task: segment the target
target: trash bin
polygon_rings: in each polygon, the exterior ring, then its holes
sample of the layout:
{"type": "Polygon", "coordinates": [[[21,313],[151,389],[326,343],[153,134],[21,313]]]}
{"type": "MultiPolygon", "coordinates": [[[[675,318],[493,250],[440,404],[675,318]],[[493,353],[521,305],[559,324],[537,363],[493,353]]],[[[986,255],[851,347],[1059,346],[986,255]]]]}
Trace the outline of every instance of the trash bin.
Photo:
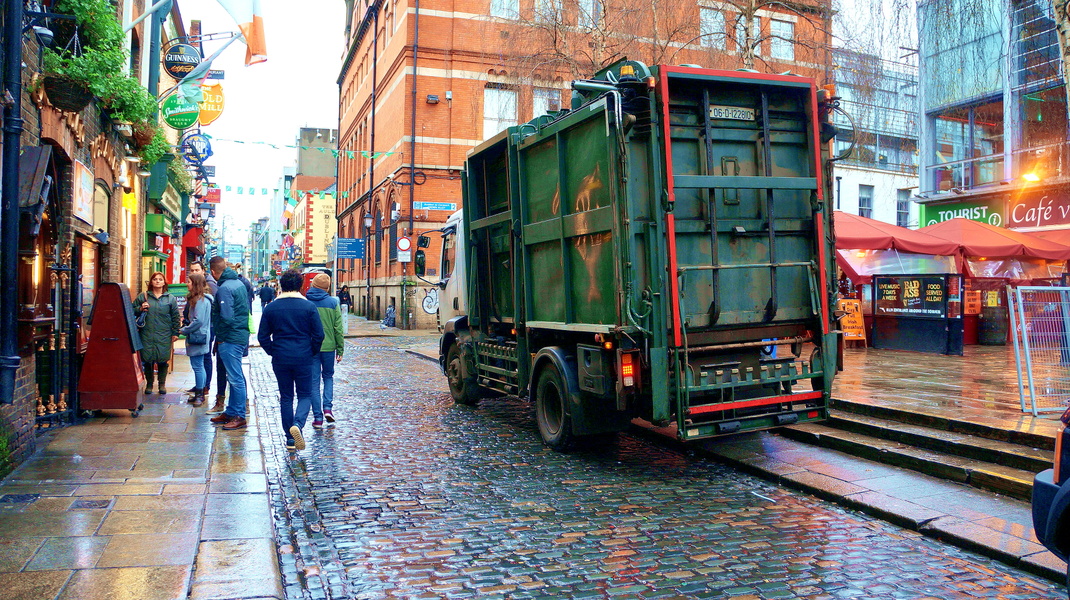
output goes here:
{"type": "Polygon", "coordinates": [[[1006,345],[1008,335],[1009,317],[1007,307],[1003,306],[984,306],[982,310],[979,321],[978,336],[978,344],[983,345],[1006,345]]]}

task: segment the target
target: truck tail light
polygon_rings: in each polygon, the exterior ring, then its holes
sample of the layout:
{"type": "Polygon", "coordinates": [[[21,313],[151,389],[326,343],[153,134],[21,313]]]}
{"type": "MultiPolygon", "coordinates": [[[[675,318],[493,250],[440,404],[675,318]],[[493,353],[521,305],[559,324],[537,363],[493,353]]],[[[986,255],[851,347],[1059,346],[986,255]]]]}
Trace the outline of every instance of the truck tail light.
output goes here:
{"type": "Polygon", "coordinates": [[[1063,439],[1066,433],[1066,429],[1060,431],[1056,438],[1054,453],[1053,472],[1053,480],[1056,484],[1060,484],[1062,480],[1061,473],[1062,475],[1062,453],[1063,439]]]}
{"type": "Polygon", "coordinates": [[[629,352],[621,353],[620,359],[621,377],[622,386],[626,387],[634,387],[637,379],[637,362],[635,353],[629,352]]]}

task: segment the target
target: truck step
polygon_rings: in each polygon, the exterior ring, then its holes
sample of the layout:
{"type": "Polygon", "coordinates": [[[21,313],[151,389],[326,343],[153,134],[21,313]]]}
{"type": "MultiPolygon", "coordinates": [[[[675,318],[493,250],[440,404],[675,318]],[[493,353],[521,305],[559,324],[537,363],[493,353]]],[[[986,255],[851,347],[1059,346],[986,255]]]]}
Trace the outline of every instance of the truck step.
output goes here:
{"type": "Polygon", "coordinates": [[[845,452],[864,458],[917,471],[929,475],[963,483],[982,489],[1029,501],[1035,472],[912,446],[900,442],[883,439],[860,433],[838,429],[827,424],[806,423],[791,426],[779,430],[785,437],[845,452]]]}

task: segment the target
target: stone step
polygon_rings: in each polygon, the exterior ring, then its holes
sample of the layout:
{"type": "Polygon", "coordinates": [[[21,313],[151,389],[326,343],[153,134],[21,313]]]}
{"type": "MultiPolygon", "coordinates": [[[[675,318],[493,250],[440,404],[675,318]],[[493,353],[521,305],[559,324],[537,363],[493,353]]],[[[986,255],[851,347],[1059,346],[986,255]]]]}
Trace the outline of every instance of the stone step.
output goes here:
{"type": "Polygon", "coordinates": [[[786,437],[848,453],[860,457],[917,471],[925,474],[966,484],[1026,501],[1030,501],[1034,472],[915,447],[903,443],[839,429],[827,424],[806,423],[783,428],[778,431],[786,437]]]}
{"type": "MultiPolygon", "coordinates": [[[[830,408],[844,412],[880,418],[934,429],[966,434],[973,436],[1016,444],[1027,447],[1053,451],[1055,440],[1054,430],[1050,433],[1023,430],[1014,423],[1008,423],[1005,414],[999,411],[988,411],[988,415],[980,416],[984,411],[971,410],[965,411],[962,417],[953,416],[944,411],[923,412],[915,407],[907,409],[867,402],[857,402],[838,398],[831,401],[830,408]]],[[[1030,415],[1024,415],[1020,418],[1032,419],[1030,415]]]]}
{"type": "Polygon", "coordinates": [[[1051,467],[1053,459],[1053,451],[973,435],[858,414],[832,410],[826,425],[836,428],[955,456],[994,464],[1035,473],[1051,467]]]}

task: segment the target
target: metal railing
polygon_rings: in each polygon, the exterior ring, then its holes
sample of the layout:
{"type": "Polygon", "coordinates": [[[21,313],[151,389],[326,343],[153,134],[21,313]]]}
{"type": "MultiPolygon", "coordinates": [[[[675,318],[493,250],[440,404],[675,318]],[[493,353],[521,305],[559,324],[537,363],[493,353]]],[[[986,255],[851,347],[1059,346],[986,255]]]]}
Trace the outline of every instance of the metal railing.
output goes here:
{"type": "Polygon", "coordinates": [[[1070,402],[1070,287],[1020,286],[1008,289],[1012,333],[1022,412],[1031,412],[1035,417],[1040,412],[1063,411],[1070,402]],[[1025,407],[1028,396],[1030,408],[1025,407]]]}

